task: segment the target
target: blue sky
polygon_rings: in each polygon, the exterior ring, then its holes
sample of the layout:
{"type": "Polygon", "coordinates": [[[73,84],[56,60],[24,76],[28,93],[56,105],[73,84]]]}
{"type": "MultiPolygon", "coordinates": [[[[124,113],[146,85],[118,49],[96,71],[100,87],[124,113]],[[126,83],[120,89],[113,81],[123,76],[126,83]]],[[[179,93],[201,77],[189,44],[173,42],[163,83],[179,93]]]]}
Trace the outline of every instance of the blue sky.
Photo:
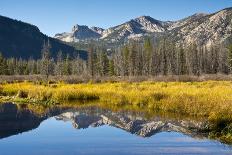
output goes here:
{"type": "Polygon", "coordinates": [[[1,15],[31,23],[39,27],[42,32],[48,35],[53,36],[54,34],[66,31],[70,31],[73,25],[76,24],[92,26],[97,26],[101,27],[106,28],[117,25],[136,17],[144,15],[148,15],[156,19],[163,20],[177,20],[193,14],[198,12],[209,13],[215,12],[224,8],[232,7],[232,0],[0,0],[0,15],[1,15]]]}

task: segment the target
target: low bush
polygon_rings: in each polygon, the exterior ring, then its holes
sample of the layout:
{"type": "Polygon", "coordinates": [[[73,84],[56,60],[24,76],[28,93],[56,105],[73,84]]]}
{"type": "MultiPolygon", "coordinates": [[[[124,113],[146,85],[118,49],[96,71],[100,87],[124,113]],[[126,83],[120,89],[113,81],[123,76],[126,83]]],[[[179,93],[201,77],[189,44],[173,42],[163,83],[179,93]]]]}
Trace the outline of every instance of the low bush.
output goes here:
{"type": "Polygon", "coordinates": [[[27,92],[20,90],[19,90],[16,96],[19,98],[27,98],[28,96],[28,92],[27,92]]]}

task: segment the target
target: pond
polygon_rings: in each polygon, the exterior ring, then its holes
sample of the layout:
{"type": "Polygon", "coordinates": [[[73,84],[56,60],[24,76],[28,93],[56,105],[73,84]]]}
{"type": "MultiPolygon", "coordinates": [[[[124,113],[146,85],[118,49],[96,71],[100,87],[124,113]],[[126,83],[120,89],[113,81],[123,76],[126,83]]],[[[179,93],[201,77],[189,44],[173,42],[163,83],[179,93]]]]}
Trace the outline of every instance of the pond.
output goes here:
{"type": "Polygon", "coordinates": [[[159,115],[155,115],[149,116],[143,112],[126,110],[115,110],[102,108],[98,106],[64,107],[55,107],[43,108],[36,106],[19,105],[8,103],[0,105],[0,154],[5,155],[45,155],[49,154],[64,155],[80,154],[81,155],[138,155],[163,154],[221,154],[232,154],[232,147],[214,140],[207,139],[207,133],[203,131],[208,126],[204,120],[192,119],[177,117],[166,117],[159,115]]]}

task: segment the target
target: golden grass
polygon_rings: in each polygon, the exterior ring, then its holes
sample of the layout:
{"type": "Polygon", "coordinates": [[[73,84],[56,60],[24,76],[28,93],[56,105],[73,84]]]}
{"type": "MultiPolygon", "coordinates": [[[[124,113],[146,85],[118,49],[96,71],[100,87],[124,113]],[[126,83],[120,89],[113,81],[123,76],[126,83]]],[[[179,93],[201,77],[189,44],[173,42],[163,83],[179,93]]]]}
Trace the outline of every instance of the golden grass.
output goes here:
{"type": "Polygon", "coordinates": [[[85,101],[98,99],[102,102],[109,104],[143,106],[155,111],[164,111],[182,114],[201,116],[207,116],[210,120],[215,121],[219,119],[228,119],[232,120],[232,82],[226,81],[208,81],[206,82],[152,82],[130,83],[123,82],[117,83],[84,84],[64,84],[62,83],[50,85],[40,85],[27,82],[21,83],[4,84],[0,85],[0,94],[7,96],[14,96],[23,97],[31,100],[40,101],[46,101],[51,100],[57,103],[60,103],[66,101],[78,100],[85,101]]]}
{"type": "Polygon", "coordinates": [[[132,83],[124,82],[114,83],[84,84],[67,84],[61,83],[48,85],[36,84],[28,82],[19,83],[3,84],[0,85],[0,101],[10,101],[44,103],[72,103],[76,101],[96,101],[100,102],[104,105],[124,106],[131,107],[141,107],[141,109],[149,109],[149,111],[171,112],[171,113],[184,115],[206,117],[212,126],[212,137],[219,137],[224,141],[232,141],[232,82],[228,81],[206,81],[204,82],[150,82],[132,83]]]}

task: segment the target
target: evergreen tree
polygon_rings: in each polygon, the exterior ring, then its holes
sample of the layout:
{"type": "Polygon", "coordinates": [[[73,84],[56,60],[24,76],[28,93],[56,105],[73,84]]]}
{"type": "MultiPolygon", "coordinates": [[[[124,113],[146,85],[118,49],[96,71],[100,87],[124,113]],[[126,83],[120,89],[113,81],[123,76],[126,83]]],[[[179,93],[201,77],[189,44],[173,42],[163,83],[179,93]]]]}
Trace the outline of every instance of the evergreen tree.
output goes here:
{"type": "Polygon", "coordinates": [[[167,54],[168,52],[166,48],[167,48],[166,41],[165,37],[161,42],[160,45],[161,43],[160,47],[161,45],[160,50],[160,52],[162,56],[161,58],[162,60],[161,59],[162,67],[162,73],[163,75],[167,75],[168,73],[168,55],[167,54]]]}
{"type": "Polygon", "coordinates": [[[0,54],[0,75],[7,75],[8,73],[8,68],[6,59],[3,57],[1,53],[0,54]]]}
{"type": "Polygon", "coordinates": [[[122,49],[122,56],[123,60],[121,61],[123,61],[123,65],[122,69],[123,71],[123,75],[121,76],[128,76],[129,74],[129,61],[128,63],[129,59],[129,52],[130,54],[129,48],[130,47],[126,46],[122,49]]]}
{"type": "Polygon", "coordinates": [[[150,38],[146,38],[144,44],[144,69],[145,75],[149,75],[151,72],[151,64],[153,47],[152,46],[151,40],[150,38]]]}
{"type": "Polygon", "coordinates": [[[59,51],[57,56],[57,60],[55,68],[55,74],[60,76],[63,75],[63,56],[62,51],[59,51]]]}
{"type": "Polygon", "coordinates": [[[179,50],[178,59],[178,71],[179,75],[183,75],[186,74],[186,59],[185,52],[182,46],[181,46],[179,50]]]}
{"type": "Polygon", "coordinates": [[[88,51],[88,65],[87,63],[88,67],[88,72],[89,74],[93,79],[94,75],[94,54],[95,56],[94,48],[92,47],[90,47],[88,51]]]}
{"type": "Polygon", "coordinates": [[[136,44],[133,42],[130,46],[129,52],[128,63],[129,75],[131,76],[135,76],[137,72],[137,66],[138,68],[137,61],[138,63],[137,57],[137,53],[136,44]]]}
{"type": "Polygon", "coordinates": [[[101,63],[102,67],[101,73],[103,76],[107,76],[109,72],[109,60],[107,56],[106,52],[102,52],[101,55],[102,65],[101,63]]]}
{"type": "Polygon", "coordinates": [[[47,44],[45,43],[44,43],[41,53],[42,53],[41,64],[41,73],[46,76],[47,81],[50,74],[51,70],[50,60],[51,62],[50,54],[51,44],[50,46],[49,39],[47,44]]]}
{"type": "Polygon", "coordinates": [[[71,73],[71,64],[69,55],[67,53],[67,55],[64,61],[63,66],[63,75],[70,75],[71,73]]]}
{"type": "Polygon", "coordinates": [[[228,46],[228,64],[230,71],[232,71],[232,44],[228,46]]]}
{"type": "Polygon", "coordinates": [[[114,76],[115,75],[115,71],[114,62],[115,61],[111,60],[109,62],[109,74],[110,76],[114,76]]]}

